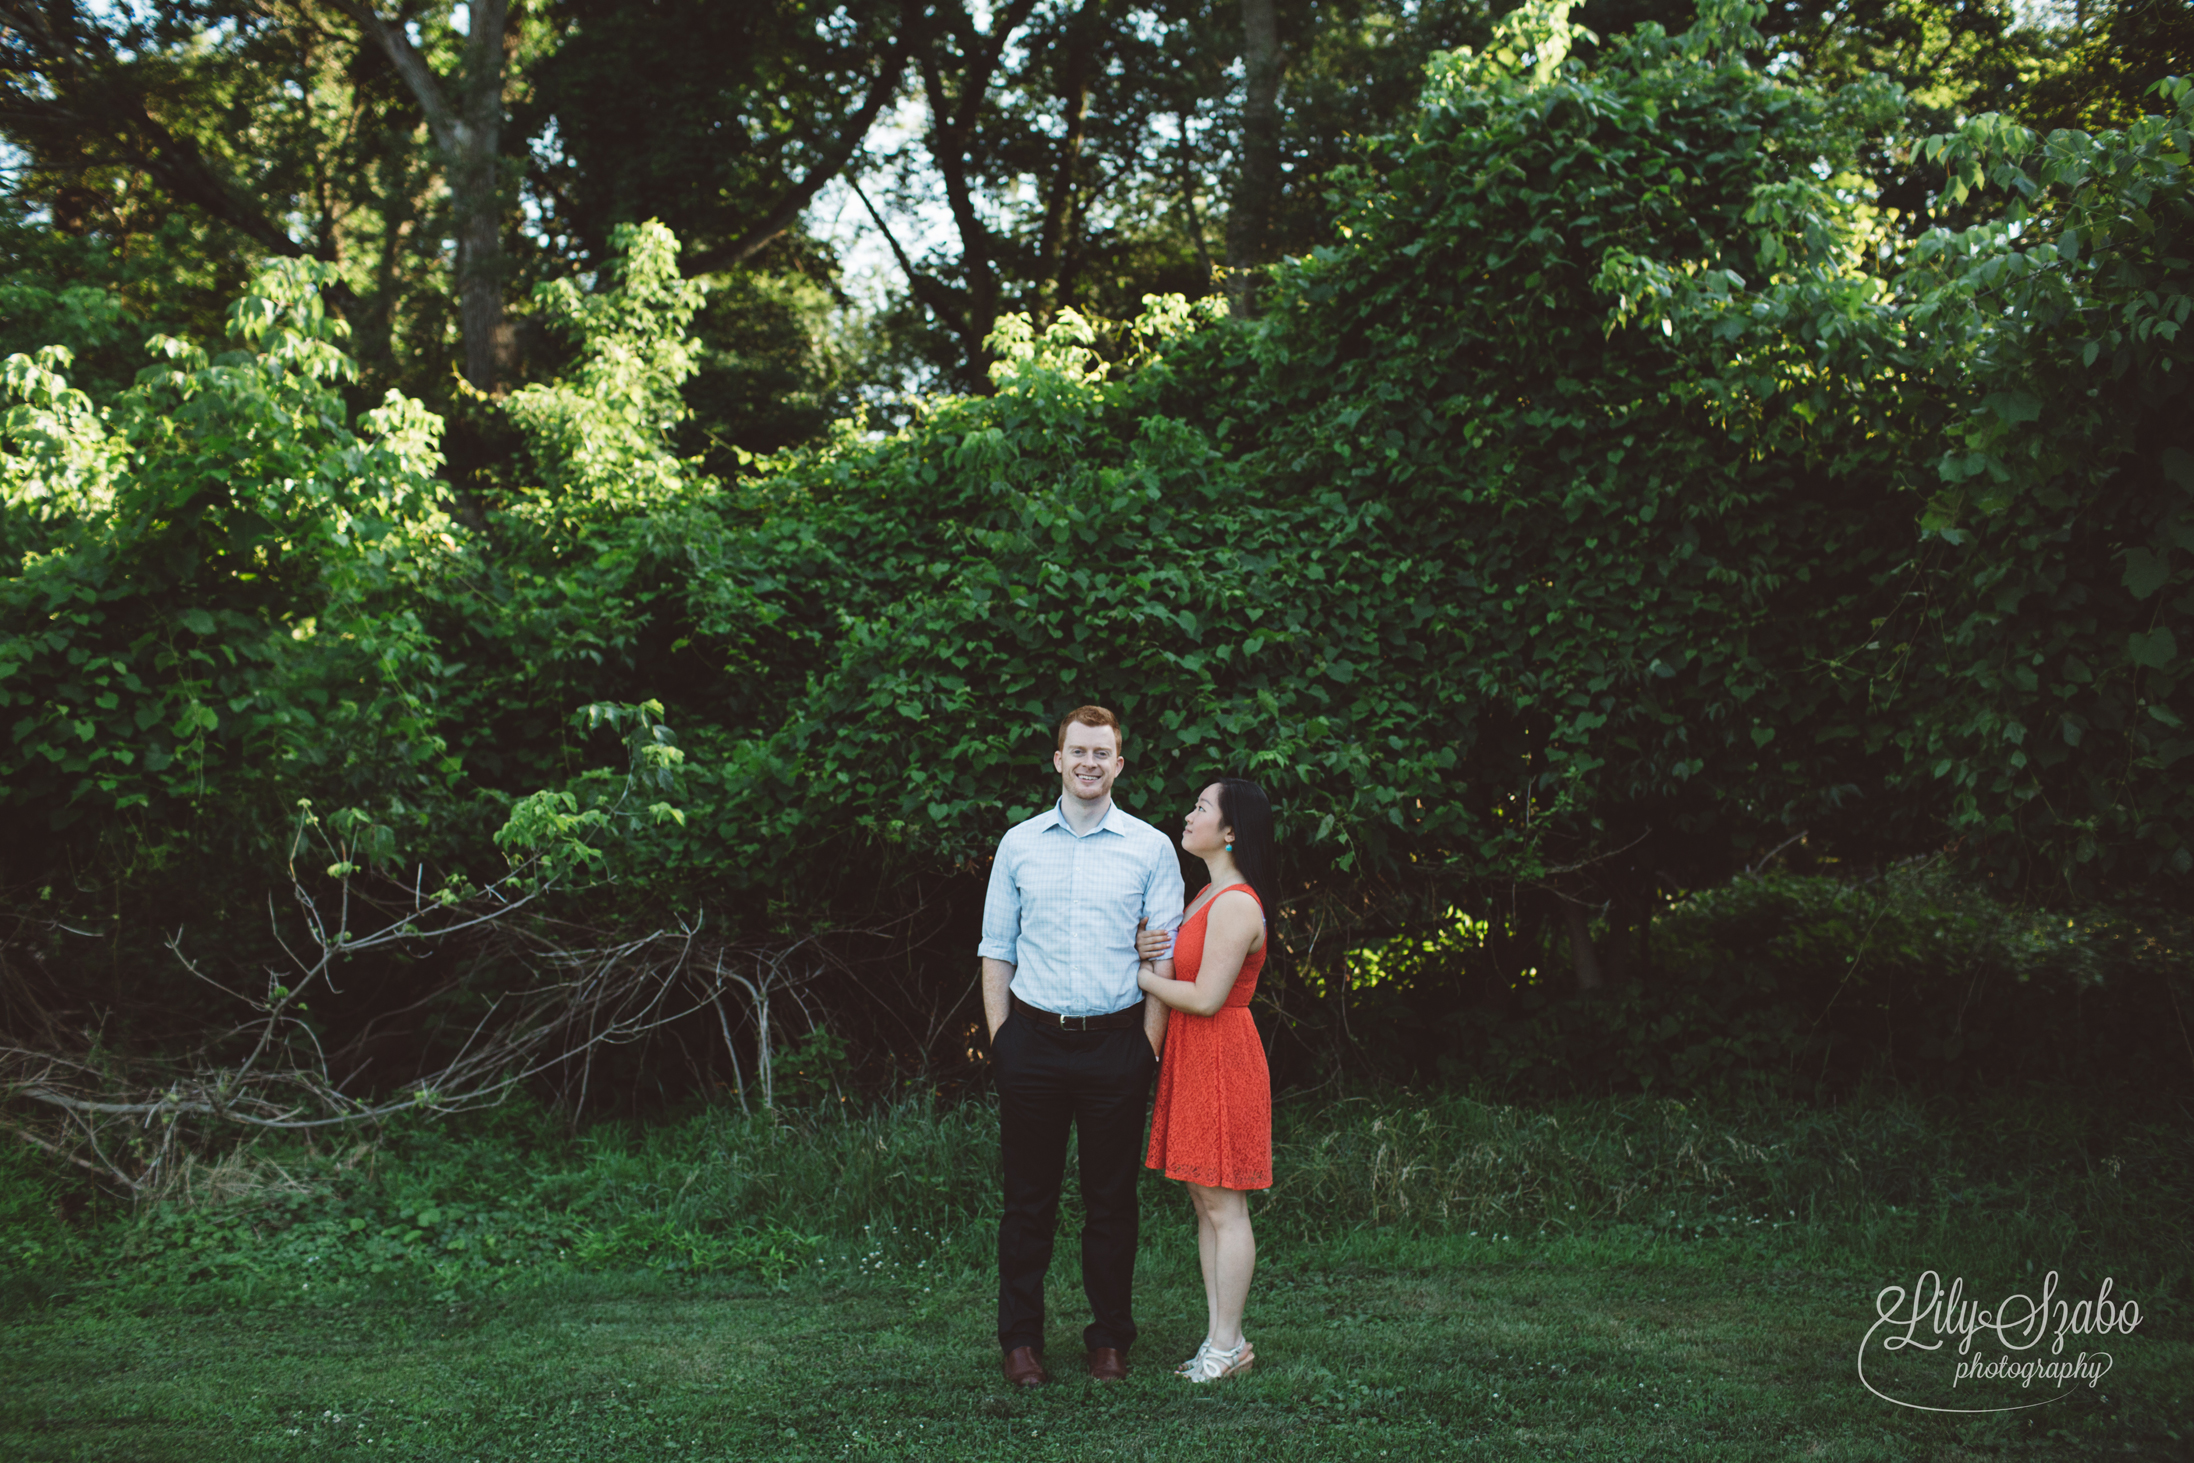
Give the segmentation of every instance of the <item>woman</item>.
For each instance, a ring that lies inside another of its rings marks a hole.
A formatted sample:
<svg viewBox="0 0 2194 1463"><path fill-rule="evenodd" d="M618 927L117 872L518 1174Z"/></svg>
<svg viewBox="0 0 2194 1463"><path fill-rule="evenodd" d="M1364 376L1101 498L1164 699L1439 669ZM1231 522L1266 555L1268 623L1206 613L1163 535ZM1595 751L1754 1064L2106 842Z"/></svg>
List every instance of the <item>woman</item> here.
<svg viewBox="0 0 2194 1463"><path fill-rule="evenodd" d="M1228 777L1206 787L1184 822L1181 846L1205 862L1211 881L1188 908L1172 940L1173 976L1161 978L1151 962L1166 954L1170 937L1162 930L1138 937L1139 985L1170 1008L1146 1165L1185 1182L1197 1214L1200 1259L1207 1299L1208 1334L1194 1356L1175 1370L1192 1382L1203 1383L1250 1370L1255 1353L1241 1331L1242 1315L1256 1256L1245 1191L1271 1187L1271 1107L1268 1068L1248 1006L1266 954L1268 914L1277 891L1269 800L1254 782Z"/></svg>

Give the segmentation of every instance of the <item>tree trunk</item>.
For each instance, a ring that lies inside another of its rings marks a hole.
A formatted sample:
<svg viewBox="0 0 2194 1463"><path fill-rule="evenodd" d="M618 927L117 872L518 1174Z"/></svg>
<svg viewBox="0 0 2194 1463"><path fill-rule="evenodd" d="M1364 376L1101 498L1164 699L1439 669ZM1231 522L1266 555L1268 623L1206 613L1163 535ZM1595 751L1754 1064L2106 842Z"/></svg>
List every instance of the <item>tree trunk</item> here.
<svg viewBox="0 0 2194 1463"><path fill-rule="evenodd" d="M1230 280L1230 293L1238 309L1253 310L1255 301L1247 270L1273 258L1275 216L1280 188L1280 116L1278 103L1283 67L1273 0L1242 0L1246 94L1243 124L1241 168L1230 213L1228 233L1228 264L1236 273Z"/></svg>
<svg viewBox="0 0 2194 1463"><path fill-rule="evenodd" d="M1204 227L1196 202L1196 180L1193 154L1189 134L1190 115L1184 112L1178 115L1180 131L1176 175L1190 236L1205 275L1207 286L1213 273L1214 263L1207 244Z"/></svg>
<svg viewBox="0 0 2194 1463"><path fill-rule="evenodd" d="M1000 286L993 260L993 237L976 210L970 174L977 161L974 155L982 107L1009 38L1029 19L1037 0L1011 0L983 36L963 7L955 10L965 48L957 74L948 76L936 35L925 34L919 63L930 114L928 149L944 183L947 203L961 241L964 282L964 309L939 315L961 340L967 352L966 381L979 390L987 387L983 348L999 310ZM918 14L909 0L910 31Z"/></svg>
<svg viewBox="0 0 2194 1463"><path fill-rule="evenodd" d="M1620 986L1639 972L1647 927L1650 919L1649 904L1627 893L1616 895L1609 907L1610 935L1603 971L1606 984L1611 988Z"/></svg>
<svg viewBox="0 0 2194 1463"><path fill-rule="evenodd" d="M1562 902L1577 987L1580 993L1595 992L1603 986L1598 959L1590 938L1584 907L1565 898Z"/></svg>
<svg viewBox="0 0 2194 1463"><path fill-rule="evenodd" d="M441 152L456 216L457 245L456 279L466 378L477 391L493 391L511 352L502 303L505 269L500 237L504 213L499 150L503 111L503 83L511 42L509 0L468 0L468 41L462 73L449 81L439 77L406 35L403 20L388 21L368 5L353 3L347 7L370 39L381 47L425 114L435 147Z"/></svg>
<svg viewBox="0 0 2194 1463"><path fill-rule="evenodd" d="M451 167L451 188L458 215L457 279L466 378L478 391L495 391L511 353L504 318L504 265L501 237L502 211L499 198L498 159L499 117L495 121L466 125L460 136L461 151Z"/></svg>
<svg viewBox="0 0 2194 1463"><path fill-rule="evenodd" d="M1089 80L1095 48L1095 14L1098 0L1086 0L1066 28L1059 91L1065 106L1065 132L1048 194L1039 245L1038 280L1043 314L1047 317L1069 297L1066 261L1070 253L1070 240L1081 217L1076 187L1078 167L1085 138Z"/></svg>

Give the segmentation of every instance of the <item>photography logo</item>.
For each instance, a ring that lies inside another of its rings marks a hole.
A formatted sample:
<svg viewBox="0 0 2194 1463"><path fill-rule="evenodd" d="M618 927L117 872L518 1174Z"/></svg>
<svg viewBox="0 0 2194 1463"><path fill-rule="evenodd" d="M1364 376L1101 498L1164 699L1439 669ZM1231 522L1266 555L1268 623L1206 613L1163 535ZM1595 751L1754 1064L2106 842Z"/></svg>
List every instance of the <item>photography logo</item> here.
<svg viewBox="0 0 2194 1463"><path fill-rule="evenodd" d="M1936 1271L1923 1271L1909 1292L1902 1285L1886 1285L1875 1297L1877 1319L1859 1344L1858 1377L1873 1395L1902 1407L1944 1413L1993 1413L2047 1406L2082 1386L2092 1388L2111 1370L2112 1354L2088 1344L2114 1334L2131 1334L2142 1319L2137 1302L2112 1299L2113 1280L2103 1279L2096 1297L2072 1302L2057 1296L2058 1272L2044 1276L2038 1298L2021 1293L2008 1294L1991 1309L1965 1297L1962 1277L1945 1286Z"/></svg>

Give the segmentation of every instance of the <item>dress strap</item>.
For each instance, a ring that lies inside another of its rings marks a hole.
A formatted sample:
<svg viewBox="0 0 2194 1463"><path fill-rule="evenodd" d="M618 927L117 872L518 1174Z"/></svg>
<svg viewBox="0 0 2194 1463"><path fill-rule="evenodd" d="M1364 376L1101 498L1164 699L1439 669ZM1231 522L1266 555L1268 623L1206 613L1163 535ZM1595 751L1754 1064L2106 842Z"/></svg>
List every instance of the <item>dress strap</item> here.
<svg viewBox="0 0 2194 1463"><path fill-rule="evenodd" d="M1195 913L1187 918L1207 918L1209 911L1221 896L1236 889L1241 889L1250 893L1254 901L1257 897L1254 888L1247 881L1239 881L1219 889L1197 907ZM1263 904L1258 900L1260 912Z"/></svg>

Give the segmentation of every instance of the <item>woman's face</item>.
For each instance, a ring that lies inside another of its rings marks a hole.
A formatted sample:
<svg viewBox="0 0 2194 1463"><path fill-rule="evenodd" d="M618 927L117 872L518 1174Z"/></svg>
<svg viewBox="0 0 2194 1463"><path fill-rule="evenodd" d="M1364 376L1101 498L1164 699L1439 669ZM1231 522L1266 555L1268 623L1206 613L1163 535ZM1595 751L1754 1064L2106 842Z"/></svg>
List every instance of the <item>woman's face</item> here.
<svg viewBox="0 0 2194 1463"><path fill-rule="evenodd" d="M1203 790L1184 822L1181 842L1184 850L1201 858L1224 851L1231 838L1231 830L1222 825L1219 809L1220 788L1215 782Z"/></svg>

